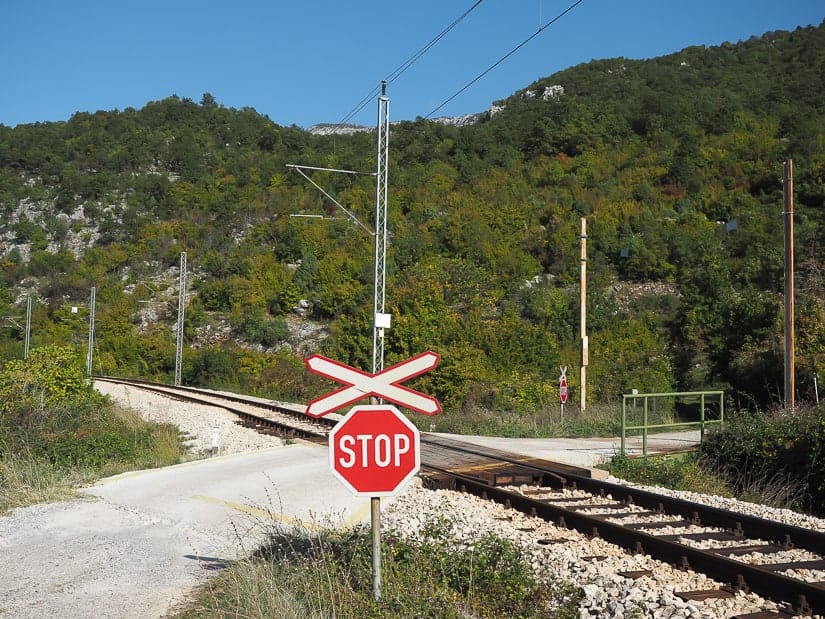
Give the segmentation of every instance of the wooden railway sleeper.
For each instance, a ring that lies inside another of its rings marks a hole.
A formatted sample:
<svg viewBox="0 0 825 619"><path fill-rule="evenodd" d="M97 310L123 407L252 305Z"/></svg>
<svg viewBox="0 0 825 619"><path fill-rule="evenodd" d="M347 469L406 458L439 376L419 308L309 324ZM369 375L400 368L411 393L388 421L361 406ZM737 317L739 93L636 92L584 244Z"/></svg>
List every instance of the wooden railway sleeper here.
<svg viewBox="0 0 825 619"><path fill-rule="evenodd" d="M731 529L729 531L736 541L741 541L744 537L744 531L740 522L737 521L734 527Z"/></svg>
<svg viewBox="0 0 825 619"><path fill-rule="evenodd" d="M797 595L797 602L793 606L794 612L800 615L805 616L812 616L812 607L808 604L806 596L803 594Z"/></svg>

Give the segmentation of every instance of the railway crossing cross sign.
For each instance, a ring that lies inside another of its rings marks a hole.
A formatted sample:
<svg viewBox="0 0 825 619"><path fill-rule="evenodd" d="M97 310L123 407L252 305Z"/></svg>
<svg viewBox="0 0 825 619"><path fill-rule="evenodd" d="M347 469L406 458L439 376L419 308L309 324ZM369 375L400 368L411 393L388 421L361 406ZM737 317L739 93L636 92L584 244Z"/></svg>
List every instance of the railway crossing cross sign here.
<svg viewBox="0 0 825 619"><path fill-rule="evenodd" d="M393 495L417 473L420 467L420 435L418 429L393 405L364 405L353 407L345 417L334 427L329 436L329 454L331 471L341 482L355 494L376 497Z"/></svg>
<svg viewBox="0 0 825 619"><path fill-rule="evenodd" d="M343 387L311 401L304 412L309 416L317 418L369 396L375 396L426 415L435 415L441 411L441 406L437 399L399 384L433 369L438 365L441 356L436 353L427 351L374 374L369 373L317 354L312 355L305 360L308 369L312 372L344 384Z"/></svg>
<svg viewBox="0 0 825 619"><path fill-rule="evenodd" d="M563 406L566 403L568 398L568 388L567 384L566 377L567 366L560 366L561 374L559 378L559 391L560 401Z"/></svg>

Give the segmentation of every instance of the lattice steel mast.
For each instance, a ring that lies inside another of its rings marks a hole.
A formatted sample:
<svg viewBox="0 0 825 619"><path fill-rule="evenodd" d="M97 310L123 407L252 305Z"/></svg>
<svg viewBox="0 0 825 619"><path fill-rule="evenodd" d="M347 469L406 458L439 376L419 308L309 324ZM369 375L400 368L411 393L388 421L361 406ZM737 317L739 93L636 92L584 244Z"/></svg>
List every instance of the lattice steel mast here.
<svg viewBox="0 0 825 619"><path fill-rule="evenodd" d="M377 373L383 369L384 361L384 328L388 326L388 317L385 313L386 247L387 237L387 183L389 132L389 99L386 95L386 81L382 81L382 93L379 98L377 130L376 212L375 226L374 295L373 356L372 372Z"/></svg>

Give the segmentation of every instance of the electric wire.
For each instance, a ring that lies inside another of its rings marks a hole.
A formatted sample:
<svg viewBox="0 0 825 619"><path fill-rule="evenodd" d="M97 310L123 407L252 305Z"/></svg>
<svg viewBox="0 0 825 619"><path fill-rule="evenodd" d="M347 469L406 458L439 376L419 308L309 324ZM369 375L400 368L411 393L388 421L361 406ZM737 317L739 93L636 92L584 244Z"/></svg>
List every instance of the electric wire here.
<svg viewBox="0 0 825 619"><path fill-rule="evenodd" d="M531 35L508 52L493 64L440 104L423 118L429 119L437 112L487 74L507 59L550 26L556 22L585 0L577 0L563 11L546 23L540 26L536 32Z"/></svg>
<svg viewBox="0 0 825 619"><path fill-rule="evenodd" d="M484 1L482 0L476 0L472 5L438 34L386 77L385 81L389 84L399 77L451 31L475 9ZM367 95L363 97L349 113L333 127L333 131L339 128L345 124L362 110L366 105L372 101L381 88L380 85L373 88Z"/></svg>

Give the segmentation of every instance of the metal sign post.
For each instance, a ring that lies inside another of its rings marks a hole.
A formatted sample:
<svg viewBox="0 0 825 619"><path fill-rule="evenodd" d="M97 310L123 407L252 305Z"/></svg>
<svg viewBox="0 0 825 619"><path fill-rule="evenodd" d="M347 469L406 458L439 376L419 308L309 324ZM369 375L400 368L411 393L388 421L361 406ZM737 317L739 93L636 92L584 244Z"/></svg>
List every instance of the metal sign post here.
<svg viewBox="0 0 825 619"><path fill-rule="evenodd" d="M368 494L371 498L371 516L373 579L373 591L376 602L381 596L380 496L391 495L415 474L420 464L418 430L393 406L373 404L368 406L356 406L330 433L330 456L331 470L347 487L359 494ZM372 374L316 354L304 360L309 371L344 384L341 388L313 400L307 405L306 414L316 418L367 397L384 399L428 415L434 415L441 411L439 400L399 384L436 367L440 359L438 354L428 351ZM363 470L371 469L382 474L362 476Z"/></svg>

